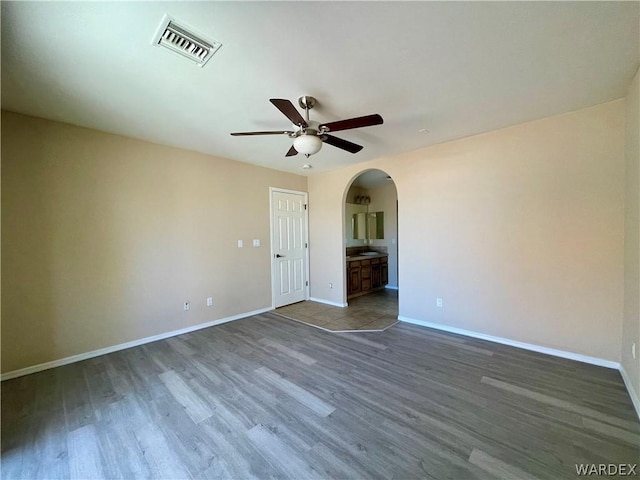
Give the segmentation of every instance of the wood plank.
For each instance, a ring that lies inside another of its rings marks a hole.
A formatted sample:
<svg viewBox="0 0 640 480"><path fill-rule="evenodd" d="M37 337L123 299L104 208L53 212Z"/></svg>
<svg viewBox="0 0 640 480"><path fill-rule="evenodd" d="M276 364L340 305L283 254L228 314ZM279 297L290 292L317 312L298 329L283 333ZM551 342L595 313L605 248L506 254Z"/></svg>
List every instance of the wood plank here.
<svg viewBox="0 0 640 480"><path fill-rule="evenodd" d="M585 428L625 442L633 446L637 446L640 445L640 434L609 425L587 417L583 417L582 422Z"/></svg>
<svg viewBox="0 0 640 480"><path fill-rule="evenodd" d="M151 478L151 472L135 435L137 429L147 428L149 420L137 403L137 399L133 394L110 404L105 408L100 420L96 425L96 432L100 442L100 449L102 454L104 478L123 479Z"/></svg>
<svg viewBox="0 0 640 480"><path fill-rule="evenodd" d="M160 378L177 401L182 405L189 416L196 424L211 416L213 412L205 403L180 377L175 371L168 371L159 375Z"/></svg>
<svg viewBox="0 0 640 480"><path fill-rule="evenodd" d="M284 476L288 478L322 479L323 477L306 463L301 460L288 446L279 439L277 435L262 425L257 425L246 433L248 438L273 465L277 466Z"/></svg>
<svg viewBox="0 0 640 480"><path fill-rule="evenodd" d="M314 365L318 361L302 353L295 350L289 348L279 343L271 341L270 339L264 338L259 340L259 343L263 344L274 349L275 350L303 363L307 365Z"/></svg>
<svg viewBox="0 0 640 480"><path fill-rule="evenodd" d="M165 437L155 425L151 424L146 428L139 429L134 433L143 453L151 474L151 478L164 478L181 479L190 477L189 472L180 459L169 445Z"/></svg>
<svg viewBox="0 0 640 480"><path fill-rule="evenodd" d="M339 333L335 335L345 338L351 341L357 342L380 350L385 350L389 347L383 344L369 340L361 335L354 333Z"/></svg>
<svg viewBox="0 0 640 480"><path fill-rule="evenodd" d="M69 462L70 477L76 479L96 479L105 477L103 471L99 442L94 425L86 425L70 432L67 436L67 443Z"/></svg>
<svg viewBox="0 0 640 480"><path fill-rule="evenodd" d="M303 389L272 371L266 367L260 367L254 372L264 378L300 403L308 408L318 415L324 417L330 415L336 408L325 402L311 393Z"/></svg>
<svg viewBox="0 0 640 480"><path fill-rule="evenodd" d="M511 480L515 479L522 480L540 480L535 477L520 469L491 456L480 450L475 449L470 453L469 462L479 467L498 478L504 480Z"/></svg>
<svg viewBox="0 0 640 480"><path fill-rule="evenodd" d="M544 403L554 406L608 423L620 427L637 428L637 422L628 421L602 413L593 409L537 392L489 377L482 377L481 382L488 385Z"/></svg>

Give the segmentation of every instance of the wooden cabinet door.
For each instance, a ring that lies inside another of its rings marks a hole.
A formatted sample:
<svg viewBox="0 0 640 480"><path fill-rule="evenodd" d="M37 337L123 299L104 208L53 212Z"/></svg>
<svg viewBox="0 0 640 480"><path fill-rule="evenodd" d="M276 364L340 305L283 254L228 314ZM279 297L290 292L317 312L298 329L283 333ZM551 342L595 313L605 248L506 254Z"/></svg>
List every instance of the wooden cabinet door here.
<svg viewBox="0 0 640 480"><path fill-rule="evenodd" d="M371 261L371 289L375 289L380 287L381 278L380 263L381 258L372 258Z"/></svg>
<svg viewBox="0 0 640 480"><path fill-rule="evenodd" d="M361 292L361 267L358 265L350 265L348 272L348 295L350 295Z"/></svg>
<svg viewBox="0 0 640 480"><path fill-rule="evenodd" d="M381 263L381 286L388 284L388 265L387 263L383 263L382 265Z"/></svg>
<svg viewBox="0 0 640 480"><path fill-rule="evenodd" d="M371 260L362 260L361 263L361 292L367 291L371 289Z"/></svg>
<svg viewBox="0 0 640 480"><path fill-rule="evenodd" d="M381 280L381 265L379 264L375 264L377 265L372 265L371 278L372 289L373 288L378 288L382 285Z"/></svg>

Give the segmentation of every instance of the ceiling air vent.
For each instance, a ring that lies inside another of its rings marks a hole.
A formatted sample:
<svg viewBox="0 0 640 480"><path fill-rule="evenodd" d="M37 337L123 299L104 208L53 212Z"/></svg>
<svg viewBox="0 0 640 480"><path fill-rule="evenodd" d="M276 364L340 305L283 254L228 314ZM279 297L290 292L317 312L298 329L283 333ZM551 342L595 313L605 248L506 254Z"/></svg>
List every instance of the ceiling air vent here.
<svg viewBox="0 0 640 480"><path fill-rule="evenodd" d="M153 45L166 48L173 52L189 59L196 63L197 66L201 67L205 65L208 61L222 45L222 43L206 39L202 35L193 33L185 26L177 23L175 19L166 13L152 41Z"/></svg>

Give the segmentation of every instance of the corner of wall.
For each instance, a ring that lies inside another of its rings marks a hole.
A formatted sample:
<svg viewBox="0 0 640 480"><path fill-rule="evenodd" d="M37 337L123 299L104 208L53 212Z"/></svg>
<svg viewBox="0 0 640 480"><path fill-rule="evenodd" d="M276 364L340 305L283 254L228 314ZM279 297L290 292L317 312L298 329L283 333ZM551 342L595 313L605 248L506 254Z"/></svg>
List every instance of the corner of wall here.
<svg viewBox="0 0 640 480"><path fill-rule="evenodd" d="M632 81L625 99L626 130L625 135L625 191L624 246L624 292L621 349L621 372L637 412L640 417L640 347L640 132L640 69L638 69ZM635 344L635 359L633 354Z"/></svg>

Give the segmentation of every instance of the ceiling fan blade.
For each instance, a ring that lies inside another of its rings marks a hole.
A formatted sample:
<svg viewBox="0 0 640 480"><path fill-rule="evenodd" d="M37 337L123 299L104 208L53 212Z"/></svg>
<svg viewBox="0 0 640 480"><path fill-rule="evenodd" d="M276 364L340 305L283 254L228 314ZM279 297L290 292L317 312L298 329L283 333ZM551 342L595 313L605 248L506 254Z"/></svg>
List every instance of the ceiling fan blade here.
<svg viewBox="0 0 640 480"><path fill-rule="evenodd" d="M383 123L383 118L378 114L373 114L365 116L342 120L328 123L320 125L320 128L324 128L331 132L340 131L344 130L378 125Z"/></svg>
<svg viewBox="0 0 640 480"><path fill-rule="evenodd" d="M362 150L363 146L348 141L331 135L325 134L320 137L322 141L333 146L347 151L354 154Z"/></svg>
<svg viewBox="0 0 640 480"><path fill-rule="evenodd" d="M243 136L264 135L271 135L292 134L295 132L289 131L256 131L254 132L238 132L232 133L229 135L236 136Z"/></svg>
<svg viewBox="0 0 640 480"><path fill-rule="evenodd" d="M298 154L298 152L293 145L292 145L288 152L287 152L285 156L287 157L294 156Z"/></svg>
<svg viewBox="0 0 640 480"><path fill-rule="evenodd" d="M294 125L298 125L303 127L307 127L309 125L307 123L293 104L289 100L285 99L270 99L270 102L284 114Z"/></svg>

